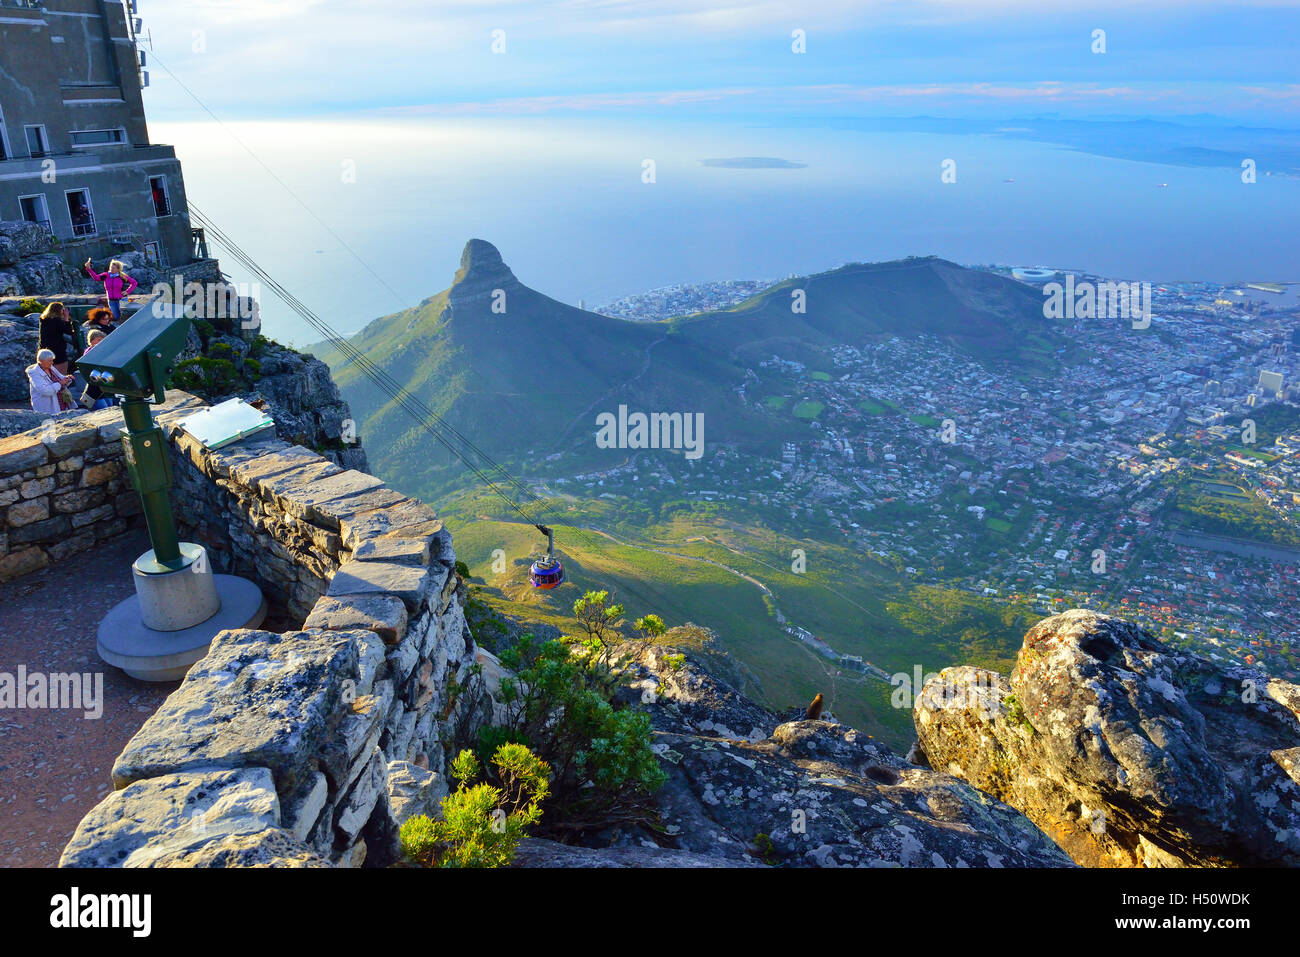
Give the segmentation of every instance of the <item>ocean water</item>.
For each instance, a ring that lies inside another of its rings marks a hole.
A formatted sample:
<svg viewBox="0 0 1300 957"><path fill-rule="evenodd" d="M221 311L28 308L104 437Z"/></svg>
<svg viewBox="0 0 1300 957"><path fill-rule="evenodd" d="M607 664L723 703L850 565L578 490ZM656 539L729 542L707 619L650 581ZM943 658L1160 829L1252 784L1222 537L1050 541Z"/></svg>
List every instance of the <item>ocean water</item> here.
<svg viewBox="0 0 1300 957"><path fill-rule="evenodd" d="M1050 265L1133 280L1300 280L1294 229L1300 215L1300 178L1260 175L1254 185L1243 184L1238 169L1176 166L1097 156L1047 144L986 135L812 129L769 121L419 117L396 115L381 118L213 124L152 124L154 141L174 144L184 165L190 200L337 331L349 335L371 319L416 303L448 286L467 238L492 241L521 281L559 300L589 305L671 283L733 278L771 278L822 270L847 262L933 254L966 264ZM267 334L301 347L320 337L266 291L262 316ZM767 156L786 161L784 168L735 168L703 160ZM253 281L225 256L224 269L236 283ZM954 160L956 182L941 182L944 160ZM654 162L654 182L644 182L647 159Z"/></svg>

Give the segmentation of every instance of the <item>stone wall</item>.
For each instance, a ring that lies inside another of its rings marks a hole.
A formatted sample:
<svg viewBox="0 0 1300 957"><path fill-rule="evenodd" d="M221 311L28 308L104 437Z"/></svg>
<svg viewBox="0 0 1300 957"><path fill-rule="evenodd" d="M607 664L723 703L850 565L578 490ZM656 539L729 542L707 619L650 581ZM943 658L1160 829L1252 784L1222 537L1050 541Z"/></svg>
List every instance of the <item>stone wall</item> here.
<svg viewBox="0 0 1300 957"><path fill-rule="evenodd" d="M118 408L52 418L42 427L0 440L0 570L0 583L68 559L142 522L140 501L123 469L120 436L122 417ZM177 408L198 404L193 398L177 392L169 404L158 409L165 414Z"/></svg>
<svg viewBox="0 0 1300 957"><path fill-rule="evenodd" d="M477 649L464 618L464 587L455 573L451 538L431 508L389 489L371 475L341 468L315 453L277 438L244 440L216 451L205 449L176 425L198 403L190 395L168 394L174 407L155 416L172 443L176 480L173 502L183 537L206 545L215 568L254 578L272 605L306 616L301 625L281 634L260 630L226 630L127 746L113 766L114 792L85 817L62 855L61 866L385 865L396 859L398 826L410 815L435 812L446 786L449 753L492 716L495 706L481 672L496 674L496 661Z"/></svg>

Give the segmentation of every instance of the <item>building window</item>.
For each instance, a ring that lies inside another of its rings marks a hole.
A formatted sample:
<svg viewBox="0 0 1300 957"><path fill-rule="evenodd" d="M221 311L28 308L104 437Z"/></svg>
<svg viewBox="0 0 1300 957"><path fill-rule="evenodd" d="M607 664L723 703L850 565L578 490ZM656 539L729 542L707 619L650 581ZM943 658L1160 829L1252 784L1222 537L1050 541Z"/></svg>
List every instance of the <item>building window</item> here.
<svg viewBox="0 0 1300 957"><path fill-rule="evenodd" d="M171 214L171 209L166 176L150 176L149 183L156 217L162 218Z"/></svg>
<svg viewBox="0 0 1300 957"><path fill-rule="evenodd" d="M3 113L0 110L0 161L10 159L10 153Z"/></svg>
<svg viewBox="0 0 1300 957"><path fill-rule="evenodd" d="M96 234L97 230L88 190L84 189L66 191L66 199L74 236L87 236Z"/></svg>
<svg viewBox="0 0 1300 957"><path fill-rule="evenodd" d="M30 156L34 158L44 157L49 151L49 146L44 125L31 125L24 127Z"/></svg>
<svg viewBox="0 0 1300 957"><path fill-rule="evenodd" d="M21 217L23 221L40 225L48 231L52 231L47 201L43 194L28 195L19 198Z"/></svg>
<svg viewBox="0 0 1300 957"><path fill-rule="evenodd" d="M69 132L71 144L74 148L101 145L126 144L125 130L119 129L76 131Z"/></svg>

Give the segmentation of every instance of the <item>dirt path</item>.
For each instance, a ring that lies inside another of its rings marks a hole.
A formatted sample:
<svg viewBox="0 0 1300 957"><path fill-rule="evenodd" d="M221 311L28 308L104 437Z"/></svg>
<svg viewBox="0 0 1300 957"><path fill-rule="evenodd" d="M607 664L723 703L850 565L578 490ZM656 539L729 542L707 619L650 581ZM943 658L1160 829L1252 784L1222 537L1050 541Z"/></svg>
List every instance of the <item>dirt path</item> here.
<svg viewBox="0 0 1300 957"><path fill-rule="evenodd" d="M95 650L97 624L113 605L134 593L130 565L149 545L147 535L139 529L46 570L0 585L0 672L17 677L20 665L29 673L86 673L103 675L102 717L86 718L84 709L0 709L0 866L53 866L82 816L111 790L110 766L128 740L178 683L150 684L137 681L100 661Z"/></svg>

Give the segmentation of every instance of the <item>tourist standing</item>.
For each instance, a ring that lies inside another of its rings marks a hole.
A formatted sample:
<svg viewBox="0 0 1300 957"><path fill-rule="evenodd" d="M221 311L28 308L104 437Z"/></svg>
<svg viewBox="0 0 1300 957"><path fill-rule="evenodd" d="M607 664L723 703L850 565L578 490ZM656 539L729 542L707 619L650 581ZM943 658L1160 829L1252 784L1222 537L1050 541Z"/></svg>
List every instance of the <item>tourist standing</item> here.
<svg viewBox="0 0 1300 957"><path fill-rule="evenodd" d="M75 333L69 318L68 312L63 302L51 302L41 314L39 322L39 349L52 351L54 365L60 374L66 375L68 368L68 344L67 337Z"/></svg>
<svg viewBox="0 0 1300 957"><path fill-rule="evenodd" d="M47 348L41 348L37 354L37 361L25 370L29 380L29 387L32 409L38 413L55 414L66 411L72 407L70 395L66 390L73 381L73 377L60 373L54 366L55 353Z"/></svg>
<svg viewBox="0 0 1300 957"><path fill-rule="evenodd" d="M93 279L104 284L106 296L115 322L121 322L121 301L128 296L137 287L137 281L125 274L123 264L117 260L111 261L107 272L100 274L93 269L92 262L89 258L84 265L87 272Z"/></svg>

